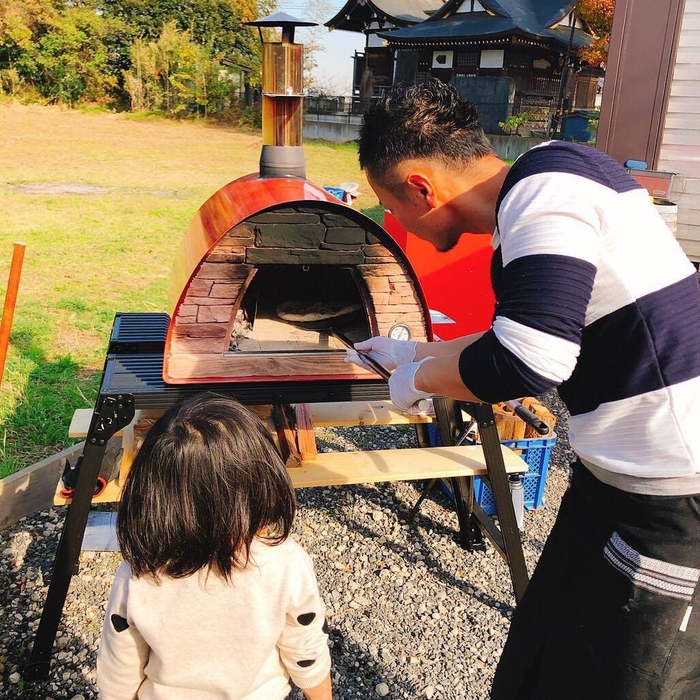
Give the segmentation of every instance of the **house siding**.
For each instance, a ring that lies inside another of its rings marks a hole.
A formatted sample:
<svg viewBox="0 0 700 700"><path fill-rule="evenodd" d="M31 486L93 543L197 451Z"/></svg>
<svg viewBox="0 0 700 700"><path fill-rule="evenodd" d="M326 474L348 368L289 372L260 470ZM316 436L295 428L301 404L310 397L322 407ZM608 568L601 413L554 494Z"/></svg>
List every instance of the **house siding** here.
<svg viewBox="0 0 700 700"><path fill-rule="evenodd" d="M671 197L678 205L677 238L688 256L695 262L700 262L700 0L686 0L664 128L662 134L658 169L677 173L675 178Z"/></svg>

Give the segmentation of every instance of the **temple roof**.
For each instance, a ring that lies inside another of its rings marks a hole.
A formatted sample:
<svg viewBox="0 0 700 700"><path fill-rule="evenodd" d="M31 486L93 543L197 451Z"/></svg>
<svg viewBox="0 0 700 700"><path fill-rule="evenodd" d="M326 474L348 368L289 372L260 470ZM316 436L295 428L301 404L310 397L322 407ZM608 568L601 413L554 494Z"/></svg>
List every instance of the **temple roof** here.
<svg viewBox="0 0 700 700"><path fill-rule="evenodd" d="M459 39L472 40L482 37L494 38L513 34L557 43L564 46L568 44L571 32L570 26L556 24L568 16L576 2L569 0L478 0L485 11L457 13L457 9L463 4L464 0L449 0L442 7L423 22L385 34L380 34L391 46L426 45L448 44ZM591 42L592 37L581 29L575 29L572 42L573 49Z"/></svg>
<svg viewBox="0 0 700 700"><path fill-rule="evenodd" d="M423 21L432 13L444 6L442 0L348 0L336 15L325 24L330 30L337 29L358 32L363 32L372 21L382 21L400 27L407 27Z"/></svg>
<svg viewBox="0 0 700 700"><path fill-rule="evenodd" d="M273 27L292 26L306 27L313 26L317 26L316 22L301 19L283 12L278 12L271 15L252 21L243 23L249 26Z"/></svg>

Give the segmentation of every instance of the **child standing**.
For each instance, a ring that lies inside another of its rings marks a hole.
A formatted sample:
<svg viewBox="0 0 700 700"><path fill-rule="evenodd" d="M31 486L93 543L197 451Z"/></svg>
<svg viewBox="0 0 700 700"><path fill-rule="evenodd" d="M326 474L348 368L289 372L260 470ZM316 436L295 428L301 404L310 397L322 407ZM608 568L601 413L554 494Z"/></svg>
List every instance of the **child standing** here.
<svg viewBox="0 0 700 700"><path fill-rule="evenodd" d="M325 620L311 559L289 535L296 512L295 494L286 469L269 434L259 420L236 401L211 393L193 397L158 420L148 433L127 477L118 514L117 533L124 561L118 569L107 608L97 666L97 682L102 700L282 700L290 693L289 677L300 687L309 700L331 700L330 661Z"/></svg>

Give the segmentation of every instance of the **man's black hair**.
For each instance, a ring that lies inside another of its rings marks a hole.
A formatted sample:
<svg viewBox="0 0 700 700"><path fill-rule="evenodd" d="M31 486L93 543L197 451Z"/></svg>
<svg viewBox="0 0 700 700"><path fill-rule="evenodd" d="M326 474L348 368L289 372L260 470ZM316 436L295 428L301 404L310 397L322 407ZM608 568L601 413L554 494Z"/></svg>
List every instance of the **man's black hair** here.
<svg viewBox="0 0 700 700"><path fill-rule="evenodd" d="M148 432L128 474L118 514L117 532L122 554L136 577L143 575L185 577L207 566L227 579L234 569L246 567L253 538L260 535L271 544L278 544L288 538L296 512L295 494L287 470L269 433L259 419L234 399L206 392L193 397L160 418Z"/></svg>
<svg viewBox="0 0 700 700"><path fill-rule="evenodd" d="M435 78L420 84L397 84L387 91L381 99L371 105L364 115L360 128L358 141L360 166L380 182L384 180L387 172L404 160L416 158L436 158L451 166L458 166L492 153L492 148L479 122L476 108L468 101L461 99L454 88Z"/></svg>

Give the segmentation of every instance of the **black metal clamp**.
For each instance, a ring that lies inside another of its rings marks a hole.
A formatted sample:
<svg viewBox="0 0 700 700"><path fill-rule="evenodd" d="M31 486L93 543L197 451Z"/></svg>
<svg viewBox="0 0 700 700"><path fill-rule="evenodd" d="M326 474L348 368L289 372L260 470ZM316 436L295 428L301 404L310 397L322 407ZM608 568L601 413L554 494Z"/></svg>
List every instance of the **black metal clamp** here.
<svg viewBox="0 0 700 700"><path fill-rule="evenodd" d="M68 509L56 554L49 588L28 664L23 677L28 681L44 680L49 677L51 653L71 579L76 570L95 486L108 442L117 432L131 423L135 415L134 398L132 394L100 395L91 421L82 458L80 470L71 503Z"/></svg>

